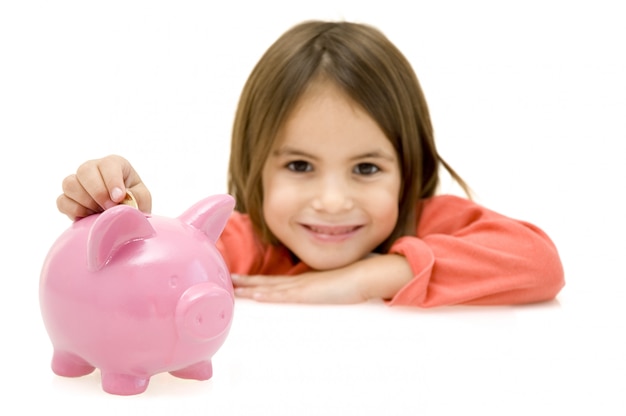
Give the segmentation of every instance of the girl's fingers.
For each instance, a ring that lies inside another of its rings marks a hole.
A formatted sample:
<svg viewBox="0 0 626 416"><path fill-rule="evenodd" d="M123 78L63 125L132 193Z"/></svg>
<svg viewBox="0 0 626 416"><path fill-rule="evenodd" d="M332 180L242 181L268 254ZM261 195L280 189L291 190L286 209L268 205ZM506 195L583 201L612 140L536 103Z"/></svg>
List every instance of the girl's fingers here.
<svg viewBox="0 0 626 416"><path fill-rule="evenodd" d="M94 202L101 210L110 208L118 203L111 199L110 192L106 185L100 169L99 160L92 160L84 163L80 166L74 176L78 185L77 187L70 179L67 184L72 185L72 189L64 188L64 192L71 198L82 204L86 198L91 198ZM117 186L122 189L121 198L123 198L124 187L120 172L116 177L119 177ZM82 191L77 190L79 185ZM90 208L91 204L85 206Z"/></svg>
<svg viewBox="0 0 626 416"><path fill-rule="evenodd" d="M57 203L61 211L67 214L65 208L69 209L73 212L77 212L77 208L73 208L71 202L73 202L81 206L86 210L94 212L102 211L103 207L95 200L88 190L86 190L79 180L76 173L65 178L62 183L63 195L58 199Z"/></svg>
<svg viewBox="0 0 626 416"><path fill-rule="evenodd" d="M83 218L93 214L100 211L95 211L84 206L69 198L64 193L57 198L57 207L59 211L63 213L69 218L73 221L79 218Z"/></svg>
<svg viewBox="0 0 626 416"><path fill-rule="evenodd" d="M110 208L123 202L129 189L132 193L141 212L150 213L152 204L150 193L128 161L119 155L110 155L100 159L89 160L80 165L75 174L67 176L62 183L63 194L57 198L57 206L60 211L72 219L84 217Z"/></svg>
<svg viewBox="0 0 626 416"><path fill-rule="evenodd" d="M235 287L235 295L239 297L252 299L261 302L298 302L300 301L298 297L294 296L296 292L293 291L288 288L263 286L256 286L252 287Z"/></svg>
<svg viewBox="0 0 626 416"><path fill-rule="evenodd" d="M266 276L248 275L244 275L232 274L231 278L235 286L242 287L249 287L272 286L276 286L288 282L293 282L296 278L292 276Z"/></svg>
<svg viewBox="0 0 626 416"><path fill-rule="evenodd" d="M120 156L115 155L111 155L95 161L97 171L99 172L101 181L107 190L109 199L113 202L118 203L124 199L127 188L131 188L141 182L140 181L128 161Z"/></svg>
<svg viewBox="0 0 626 416"><path fill-rule="evenodd" d="M98 167L103 183L108 191L110 200L115 203L121 202L126 195L126 189L131 191L141 211L150 214L152 205L151 194L139 176L128 161L122 157L117 155L111 155L98 161L99 163Z"/></svg>

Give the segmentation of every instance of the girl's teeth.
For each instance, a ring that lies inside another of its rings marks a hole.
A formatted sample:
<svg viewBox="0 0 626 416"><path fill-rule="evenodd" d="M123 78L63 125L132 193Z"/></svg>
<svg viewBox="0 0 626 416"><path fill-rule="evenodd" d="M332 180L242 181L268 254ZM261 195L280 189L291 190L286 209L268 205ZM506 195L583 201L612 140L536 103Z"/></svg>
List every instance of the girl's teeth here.
<svg viewBox="0 0 626 416"><path fill-rule="evenodd" d="M318 227L312 226L308 228L317 233L331 235L336 235L345 234L350 232L354 230L356 227Z"/></svg>

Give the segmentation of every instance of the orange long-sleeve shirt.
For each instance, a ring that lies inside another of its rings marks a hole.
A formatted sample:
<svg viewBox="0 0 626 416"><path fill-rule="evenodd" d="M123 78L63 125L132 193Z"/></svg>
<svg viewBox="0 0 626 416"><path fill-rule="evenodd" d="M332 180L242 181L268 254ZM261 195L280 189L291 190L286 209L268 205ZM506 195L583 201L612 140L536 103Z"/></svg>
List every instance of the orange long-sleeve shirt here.
<svg viewBox="0 0 626 416"><path fill-rule="evenodd" d="M564 273L556 247L545 233L534 225L504 216L466 199L450 195L441 195L424 200L416 236L404 236L395 242L388 252L402 255L407 259L415 277L389 301L389 305L404 305L426 307L459 304L494 305L529 303L553 299L564 286ZM231 272L235 274L293 275L311 270L305 263L295 261L286 248L260 243L253 231L252 225L247 215L234 212L217 244Z"/></svg>

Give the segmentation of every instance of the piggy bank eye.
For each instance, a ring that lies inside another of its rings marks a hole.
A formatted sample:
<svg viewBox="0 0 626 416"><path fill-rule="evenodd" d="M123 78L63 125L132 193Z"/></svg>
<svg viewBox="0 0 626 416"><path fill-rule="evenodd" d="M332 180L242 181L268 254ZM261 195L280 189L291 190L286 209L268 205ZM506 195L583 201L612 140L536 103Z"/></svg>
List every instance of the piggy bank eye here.
<svg viewBox="0 0 626 416"><path fill-rule="evenodd" d="M178 285L179 279L178 275L171 275L168 280L169 287L174 288L176 288Z"/></svg>

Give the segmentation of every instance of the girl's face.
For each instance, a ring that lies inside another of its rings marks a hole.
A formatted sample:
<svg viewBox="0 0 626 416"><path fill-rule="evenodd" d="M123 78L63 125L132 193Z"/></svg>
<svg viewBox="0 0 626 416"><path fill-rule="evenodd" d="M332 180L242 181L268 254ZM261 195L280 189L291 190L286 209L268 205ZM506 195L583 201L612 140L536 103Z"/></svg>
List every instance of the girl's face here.
<svg viewBox="0 0 626 416"><path fill-rule="evenodd" d="M314 269L323 270L338 268L350 264L367 256L392 233L397 221L401 179L399 163L395 150L375 121L357 104L331 83L319 83L311 86L303 96L279 133L263 169L262 178L264 194L263 211L265 222L273 234L300 259Z"/></svg>

